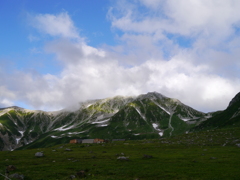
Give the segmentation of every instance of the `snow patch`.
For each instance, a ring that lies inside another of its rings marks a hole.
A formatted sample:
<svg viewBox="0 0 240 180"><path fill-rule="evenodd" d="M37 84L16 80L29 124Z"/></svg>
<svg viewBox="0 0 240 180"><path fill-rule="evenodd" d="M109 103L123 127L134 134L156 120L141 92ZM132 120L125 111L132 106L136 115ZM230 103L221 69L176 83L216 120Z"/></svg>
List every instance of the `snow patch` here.
<svg viewBox="0 0 240 180"><path fill-rule="evenodd" d="M167 109L163 107L159 104L157 102L153 101L157 106L166 112L166 113L170 115L171 114Z"/></svg>
<svg viewBox="0 0 240 180"><path fill-rule="evenodd" d="M87 108L91 106L92 105L94 104L91 103L86 105Z"/></svg>
<svg viewBox="0 0 240 180"><path fill-rule="evenodd" d="M107 120L93 122L90 124L100 124L108 122L110 119L105 119Z"/></svg>
<svg viewBox="0 0 240 180"><path fill-rule="evenodd" d="M82 131L80 132L70 132L68 133L69 135L74 134L76 135L77 134L83 133L87 131Z"/></svg>
<svg viewBox="0 0 240 180"><path fill-rule="evenodd" d="M157 127L158 129L158 125L156 123L152 123L152 125L156 131L157 129L158 131Z"/></svg>
<svg viewBox="0 0 240 180"><path fill-rule="evenodd" d="M18 132L22 135L21 136L20 138L16 138L16 144L18 144L21 139L24 135L24 132L26 131L20 131Z"/></svg>
<svg viewBox="0 0 240 180"><path fill-rule="evenodd" d="M158 134L161 136L163 136L163 131L157 127L159 126L159 125L155 123L152 123L153 128L158 131L160 132Z"/></svg>
<svg viewBox="0 0 240 180"><path fill-rule="evenodd" d="M51 136L51 138L55 138L56 139L61 137L55 136Z"/></svg>
<svg viewBox="0 0 240 180"><path fill-rule="evenodd" d="M184 121L188 121L192 119L190 118L186 118L180 117L180 119Z"/></svg>
<svg viewBox="0 0 240 180"><path fill-rule="evenodd" d="M22 138L16 138L16 144L18 144L20 139Z"/></svg>
<svg viewBox="0 0 240 180"><path fill-rule="evenodd" d="M140 112L140 109L139 109L135 107L134 107L140 116L146 121L146 117Z"/></svg>
<svg viewBox="0 0 240 180"><path fill-rule="evenodd" d="M140 133L136 134L133 135L137 136L141 134Z"/></svg>
<svg viewBox="0 0 240 180"><path fill-rule="evenodd" d="M107 124L100 124L102 125L97 125L97 127L104 127L109 125Z"/></svg>
<svg viewBox="0 0 240 180"><path fill-rule="evenodd" d="M25 131L19 131L19 132L21 135L22 138Z"/></svg>
<svg viewBox="0 0 240 180"><path fill-rule="evenodd" d="M173 133L174 129L171 124L172 114L169 119L169 128L172 129L170 133L170 136L172 136L172 131Z"/></svg>
<svg viewBox="0 0 240 180"><path fill-rule="evenodd" d="M68 125L66 125L59 128L53 130L61 131L65 131L70 129L74 127L75 126L65 127Z"/></svg>
<svg viewBox="0 0 240 180"><path fill-rule="evenodd" d="M104 115L101 115L97 117L96 121L97 121L104 118Z"/></svg>

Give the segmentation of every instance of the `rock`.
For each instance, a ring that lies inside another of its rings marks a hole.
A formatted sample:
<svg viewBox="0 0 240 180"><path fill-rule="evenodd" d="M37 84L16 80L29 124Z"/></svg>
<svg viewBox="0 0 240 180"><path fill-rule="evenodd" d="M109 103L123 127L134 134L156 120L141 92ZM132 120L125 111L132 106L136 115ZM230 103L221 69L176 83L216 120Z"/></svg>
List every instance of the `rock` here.
<svg viewBox="0 0 240 180"><path fill-rule="evenodd" d="M128 161L129 159L129 157L121 156L116 159L118 160L123 160Z"/></svg>
<svg viewBox="0 0 240 180"><path fill-rule="evenodd" d="M35 157L43 157L44 156L43 152L37 152L36 154L35 152Z"/></svg>
<svg viewBox="0 0 240 180"><path fill-rule="evenodd" d="M72 179L75 179L77 177L74 175L70 175L71 180Z"/></svg>
<svg viewBox="0 0 240 180"><path fill-rule="evenodd" d="M209 159L218 159L216 157L212 157Z"/></svg>
<svg viewBox="0 0 240 180"><path fill-rule="evenodd" d="M13 178L21 180L24 180L24 175L21 175L17 173L13 173L15 174L12 174L8 177Z"/></svg>
<svg viewBox="0 0 240 180"><path fill-rule="evenodd" d="M151 155L143 155L143 158L148 159L153 158Z"/></svg>
<svg viewBox="0 0 240 180"><path fill-rule="evenodd" d="M240 147L240 144L235 144L239 147Z"/></svg>
<svg viewBox="0 0 240 180"><path fill-rule="evenodd" d="M78 172L77 171L76 175L81 178L84 178L86 176L85 171L82 170Z"/></svg>
<svg viewBox="0 0 240 180"><path fill-rule="evenodd" d="M106 151L102 151L102 153L106 153Z"/></svg>
<svg viewBox="0 0 240 180"><path fill-rule="evenodd" d="M9 165L5 168L9 171L13 171L16 170L16 167L12 165Z"/></svg>
<svg viewBox="0 0 240 180"><path fill-rule="evenodd" d="M73 151L71 149L67 148L66 147L65 151Z"/></svg>

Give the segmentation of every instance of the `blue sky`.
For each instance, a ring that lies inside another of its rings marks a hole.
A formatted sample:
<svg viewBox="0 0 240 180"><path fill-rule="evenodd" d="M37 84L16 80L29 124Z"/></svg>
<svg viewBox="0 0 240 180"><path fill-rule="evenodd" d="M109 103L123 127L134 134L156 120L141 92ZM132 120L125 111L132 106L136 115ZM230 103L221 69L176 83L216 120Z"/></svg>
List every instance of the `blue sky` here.
<svg viewBox="0 0 240 180"><path fill-rule="evenodd" d="M58 73L59 67L52 65L57 62L52 62L53 58L51 55L43 54L38 54L36 55L30 52L37 48L41 48L46 40L53 38L49 36L41 36L38 31L31 26L29 19L33 16L39 14L58 14L63 12L67 12L73 21L78 30L81 35L86 38L89 45L97 47L103 44L114 44L114 35L111 31L111 24L106 17L107 12L110 5L109 1L101 1L91 0L87 1L83 0L78 1L74 0L70 1L49 1L45 0L41 1L32 1L28 0L20 1L11 0L9 1L1 1L0 9L1 13L0 19L1 25L1 32L0 36L1 40L1 49L0 55L4 58L13 60L17 69L33 68L31 67L37 68L40 73L46 73L49 71ZM32 62L32 59L44 61L43 63Z"/></svg>
<svg viewBox="0 0 240 180"><path fill-rule="evenodd" d="M104 98L119 95L127 96L156 91L172 98L176 98L198 110L207 112L226 108L229 102L235 94L239 92L240 86L240 33L240 13L238 9L240 2L236 0L223 1L213 0L181 0L177 1L171 0L166 1L160 0L122 0L116 1L108 0L32 1L28 0L18 1L0 1L0 23L1 28L0 35L0 107L5 107L15 105L31 109L56 110L90 99Z"/></svg>

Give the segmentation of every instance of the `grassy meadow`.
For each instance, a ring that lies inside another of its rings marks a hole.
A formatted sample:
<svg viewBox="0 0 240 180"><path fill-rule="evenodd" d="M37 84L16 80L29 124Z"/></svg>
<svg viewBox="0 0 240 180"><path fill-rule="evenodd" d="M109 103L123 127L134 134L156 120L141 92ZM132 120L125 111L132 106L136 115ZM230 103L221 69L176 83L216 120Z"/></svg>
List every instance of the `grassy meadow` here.
<svg viewBox="0 0 240 180"><path fill-rule="evenodd" d="M140 140L130 140L123 142L118 142L102 144L63 144L48 148L20 150L12 151L4 151L0 152L0 173L4 175L6 165L14 165L17 169L9 173L11 174L16 173L23 174L26 180L65 180L76 179L109 180L159 180L163 179L194 180L200 180L204 179L211 180L240 179L240 148L235 144L240 144L240 128L233 128L231 129L224 129L193 133L167 138ZM35 157L35 152L44 152L44 157ZM129 157L129 160L117 160L119 156ZM153 156L148 158L143 155ZM0 176L0 180L5 178ZM84 171L82 174L77 172ZM71 151L66 150L71 148Z"/></svg>

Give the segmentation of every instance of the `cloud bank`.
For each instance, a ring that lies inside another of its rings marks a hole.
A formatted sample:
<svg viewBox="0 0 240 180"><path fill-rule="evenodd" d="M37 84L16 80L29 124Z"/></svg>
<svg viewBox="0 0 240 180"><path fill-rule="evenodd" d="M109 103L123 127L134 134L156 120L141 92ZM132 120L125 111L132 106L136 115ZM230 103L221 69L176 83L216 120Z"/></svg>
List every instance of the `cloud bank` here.
<svg viewBox="0 0 240 180"><path fill-rule="evenodd" d="M184 1L140 0L131 3L125 0L114 2L109 10L107 16L112 26L112 30L119 42L116 46L105 46L98 48L89 46L76 27L67 12L56 14L40 14L32 17L33 26L41 33L55 38L47 42L44 47L45 53L55 54L56 59L63 64L61 73L57 75L49 74L41 74L34 72L24 72L18 71L7 76L4 70L0 68L0 93L0 106L14 105L15 101L21 101L35 108L49 110L60 109L90 99L104 98L119 95L136 95L152 91L156 91L172 98L176 98L198 110L205 111L211 111L225 109L230 101L240 88L240 63L239 59L240 51L240 13L238 9L240 2L232 0L227 1L211 0Z"/></svg>

